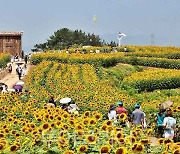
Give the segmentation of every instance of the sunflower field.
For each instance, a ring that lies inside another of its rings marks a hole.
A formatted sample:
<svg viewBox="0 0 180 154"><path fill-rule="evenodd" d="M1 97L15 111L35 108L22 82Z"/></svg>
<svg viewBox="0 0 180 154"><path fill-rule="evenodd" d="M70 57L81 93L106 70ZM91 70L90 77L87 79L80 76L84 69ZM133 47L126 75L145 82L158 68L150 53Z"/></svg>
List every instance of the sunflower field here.
<svg viewBox="0 0 180 154"><path fill-rule="evenodd" d="M133 53L130 57L127 53L123 52L100 53L85 53L87 54L73 53L71 54L64 52L61 53L57 51L50 51L46 53L44 53L34 54L31 59L31 63L35 65L43 61L44 60L51 60L59 62L68 63L80 63L84 64L85 63L102 66L105 67L115 66L118 63L126 63L134 65L138 65L152 67L164 68L175 69L180 69L180 60L178 59L169 59L165 57L165 56L161 58L145 57L139 57L135 54Z"/></svg>
<svg viewBox="0 0 180 154"><path fill-rule="evenodd" d="M153 147L150 147L150 140L149 138L153 133L155 126L153 125L146 129L144 129L140 126L131 128L124 128L112 121L103 119L102 113L98 111L86 111L80 114L70 114L60 108L59 106L55 108L50 107L35 99L29 94L6 93L8 94L1 94L0 103L1 103L0 112L1 117L0 128L0 147L1 153L8 153L12 152L21 153L61 153L65 154L74 153L113 153L117 154L122 153L154 153L171 152L175 153L179 151L179 142L176 143L172 140L160 138L157 145ZM126 116L122 114L118 119L120 121L125 120ZM23 101L28 98L28 101Z"/></svg>
<svg viewBox="0 0 180 154"><path fill-rule="evenodd" d="M152 91L158 89L169 89L176 88L180 87L180 70L162 69L151 69L141 72L133 73L133 74L129 76L124 78L124 83L128 83L129 84L140 91Z"/></svg>
<svg viewBox="0 0 180 154"><path fill-rule="evenodd" d="M180 139L176 141L159 137L156 144L153 145L151 139L156 136L157 130L157 124L154 120L155 114L159 111L159 107L162 102L166 100L173 100L173 105L170 107L177 122L177 130L180 130L180 104L179 106L180 98L179 79L180 73L178 69L151 68L142 66L122 64L116 64L120 62L123 63L136 64L136 59L149 59L149 61L162 59L169 62L178 64L179 60L176 58L167 58L165 55L171 47L162 48L160 47L143 47L127 46L132 49L130 53L120 52L94 53L97 48L89 49L89 53L73 53L73 48L71 54L64 51L60 53L56 52L51 52L34 54L31 59L32 64L37 64L27 74L24 88L28 91L21 93L0 93L0 153L20 153L27 154L31 153L44 154L116 154L141 154L148 153L157 154L161 153L166 154L176 154L180 153ZM138 126L124 125L128 119L127 115L123 113L119 115L115 121L107 119L107 114L111 104L116 104L117 101L122 101L129 114L134 110L134 105L139 102L146 115L147 121L147 127ZM80 109L78 114L69 113L61 109L59 102L60 98L69 97L73 99ZM134 55L132 56L127 54L150 52L164 55L159 57L153 56L151 57ZM51 96L55 98L59 98L56 103L57 107L54 108L46 104ZM180 50L172 47L173 54L178 54L175 50ZM101 51L106 51L106 47L97 49ZM148 84L154 86L150 91ZM117 51L122 51L122 49L117 48ZM108 46L107 51L112 50ZM164 54L159 51L164 51ZM165 85L169 86L167 89Z"/></svg>

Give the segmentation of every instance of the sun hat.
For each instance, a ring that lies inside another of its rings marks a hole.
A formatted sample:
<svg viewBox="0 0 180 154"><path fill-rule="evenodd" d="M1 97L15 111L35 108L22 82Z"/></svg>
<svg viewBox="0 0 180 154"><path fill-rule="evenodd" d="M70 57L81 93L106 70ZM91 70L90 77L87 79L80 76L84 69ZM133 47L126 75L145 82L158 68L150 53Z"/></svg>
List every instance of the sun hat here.
<svg viewBox="0 0 180 154"><path fill-rule="evenodd" d="M139 108L140 106L141 105L137 103L136 105L135 103L135 108Z"/></svg>
<svg viewBox="0 0 180 154"><path fill-rule="evenodd" d="M63 104L69 104L67 103L71 102L71 98L67 97L60 99L60 103Z"/></svg>
<svg viewBox="0 0 180 154"><path fill-rule="evenodd" d="M122 105L124 104L120 101L118 101L117 103L118 105Z"/></svg>

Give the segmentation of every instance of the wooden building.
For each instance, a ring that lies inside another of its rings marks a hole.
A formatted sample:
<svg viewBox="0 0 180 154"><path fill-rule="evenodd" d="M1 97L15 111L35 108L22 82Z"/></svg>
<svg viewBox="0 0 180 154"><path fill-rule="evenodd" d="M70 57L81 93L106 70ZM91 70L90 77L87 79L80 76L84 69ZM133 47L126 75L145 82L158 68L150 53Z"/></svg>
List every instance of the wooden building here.
<svg viewBox="0 0 180 154"><path fill-rule="evenodd" d="M22 54L22 36L23 32L0 32L0 53L10 53L10 54L15 56L16 55L21 56Z"/></svg>

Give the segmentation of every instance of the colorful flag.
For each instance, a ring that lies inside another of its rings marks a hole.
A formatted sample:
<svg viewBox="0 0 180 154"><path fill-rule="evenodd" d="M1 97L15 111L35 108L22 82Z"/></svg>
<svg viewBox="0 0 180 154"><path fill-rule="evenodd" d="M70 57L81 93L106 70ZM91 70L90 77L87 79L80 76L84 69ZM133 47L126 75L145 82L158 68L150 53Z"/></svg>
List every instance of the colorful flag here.
<svg viewBox="0 0 180 154"><path fill-rule="evenodd" d="M97 20L97 19L95 15L94 14L93 21L96 22Z"/></svg>

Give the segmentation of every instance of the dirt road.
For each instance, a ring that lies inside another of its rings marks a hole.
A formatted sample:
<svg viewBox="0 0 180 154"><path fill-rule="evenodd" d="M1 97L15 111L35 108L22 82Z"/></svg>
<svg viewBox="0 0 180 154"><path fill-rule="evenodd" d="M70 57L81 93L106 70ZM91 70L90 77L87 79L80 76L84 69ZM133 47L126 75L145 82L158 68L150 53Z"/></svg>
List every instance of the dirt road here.
<svg viewBox="0 0 180 154"><path fill-rule="evenodd" d="M16 65L15 61L12 65L12 73L6 73L6 74L0 81L1 82L5 83L8 87L8 89L12 89L15 84L19 81L20 81L16 72ZM25 75L22 75L21 80L22 81L23 81L25 76L29 70L30 66L29 62L27 65L27 68L25 72ZM21 62L23 63L19 66L23 67L24 65L24 61Z"/></svg>

